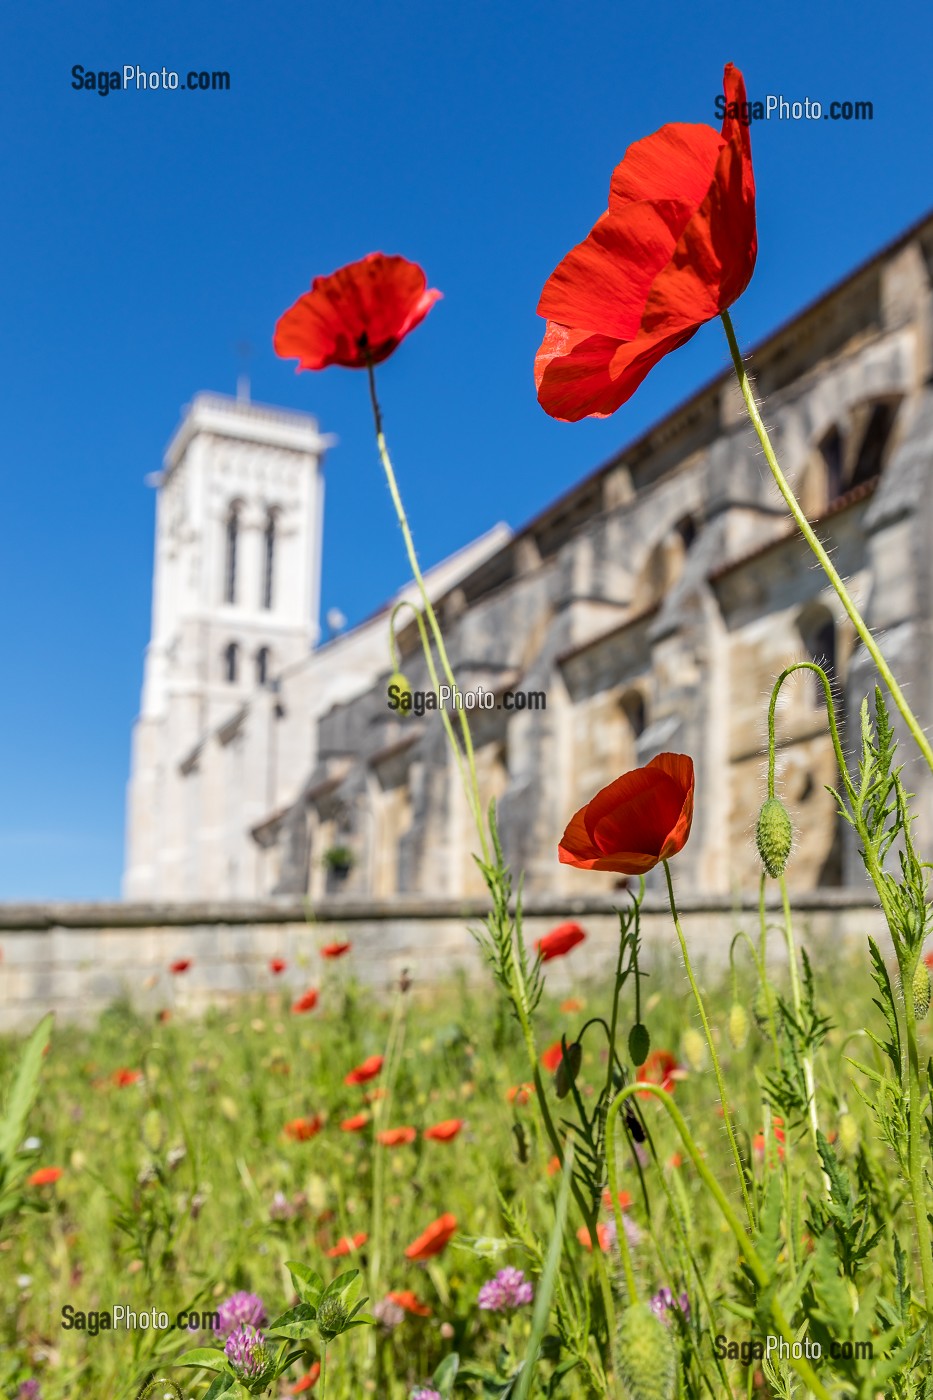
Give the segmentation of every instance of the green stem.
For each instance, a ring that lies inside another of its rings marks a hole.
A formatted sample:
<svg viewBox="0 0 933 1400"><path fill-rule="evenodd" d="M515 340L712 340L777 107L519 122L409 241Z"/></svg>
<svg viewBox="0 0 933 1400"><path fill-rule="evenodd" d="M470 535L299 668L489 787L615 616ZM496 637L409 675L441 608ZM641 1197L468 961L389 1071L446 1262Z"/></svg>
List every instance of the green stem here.
<svg viewBox="0 0 933 1400"><path fill-rule="evenodd" d="M786 879L782 873L779 880L784 916L784 928L794 1009L798 1025L802 1025L802 999L797 962L797 956L793 928L792 915ZM812 1059L808 1050L803 1052L801 1059L808 1101L808 1112L812 1141L816 1149L819 1125ZM823 1172L824 1185L828 1194L830 1187L829 1178Z"/></svg>
<svg viewBox="0 0 933 1400"><path fill-rule="evenodd" d="M643 1083L629 1085L618 1094L608 1110L606 1125L607 1144L613 1143L618 1114L625 1101L637 1092L649 1092L659 1099L670 1116L699 1175L716 1202L763 1294L768 1291L771 1280L763 1263L730 1203L700 1154L683 1117L671 1096L658 1085ZM792 1353L790 1363L819 1400L833 1400L805 1358L794 1358ZM769 1296L768 1306L778 1332L792 1349L797 1339L775 1293Z"/></svg>
<svg viewBox="0 0 933 1400"><path fill-rule="evenodd" d="M800 531L833 587L860 638L886 684L895 704L929 766L933 771L933 749L907 702L893 674L825 549L812 529L780 467L758 409L744 366L728 311L723 311L721 315L740 388L752 423L777 486Z"/></svg>
<svg viewBox="0 0 933 1400"><path fill-rule="evenodd" d="M755 1229L755 1215L747 1188L746 1173L739 1152L733 1129L722 1072L701 994L695 979L685 939L677 910L669 864L666 859L663 863L666 877L671 911L681 948L683 960L703 1027L717 1082L724 1122L741 1188L750 1228Z"/></svg>
<svg viewBox="0 0 933 1400"><path fill-rule="evenodd" d="M399 1065L404 1034L404 1013L407 995L399 989L396 998L386 1048L382 1086L385 1091L384 1096L376 1101L373 1116L373 1189L369 1278L371 1296L378 1297L380 1289L384 1184L386 1152L375 1139L379 1126L388 1120L392 1101L392 1093ZM370 1369L375 1360L377 1328L370 1328L368 1337L369 1345Z"/></svg>
<svg viewBox="0 0 933 1400"><path fill-rule="evenodd" d="M422 602L424 615L430 628L445 677L454 695L457 688L439 624L423 578L403 503L401 499L383 430L381 411L377 396L373 368L369 363L368 370L370 394L375 424L377 447L407 551L409 562ZM469 725L463 707L457 708L470 777L467 793L480 842L484 863L489 864L489 852L476 771L475 758ZM429 667L433 665L428 651Z"/></svg>

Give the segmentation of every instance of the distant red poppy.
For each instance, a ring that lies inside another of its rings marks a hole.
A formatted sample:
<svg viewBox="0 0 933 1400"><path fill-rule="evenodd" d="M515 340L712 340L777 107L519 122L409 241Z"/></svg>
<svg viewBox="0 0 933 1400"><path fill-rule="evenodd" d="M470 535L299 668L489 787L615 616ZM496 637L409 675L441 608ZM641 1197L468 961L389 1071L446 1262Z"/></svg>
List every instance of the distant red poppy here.
<svg viewBox="0 0 933 1400"><path fill-rule="evenodd" d="M157 1012L157 1016L156 1018L158 1022L163 1024L169 1021L171 1017L171 1012L166 1008L162 1008Z"/></svg>
<svg viewBox="0 0 933 1400"><path fill-rule="evenodd" d="M299 1142L308 1141L319 1133L323 1126L324 1121L320 1113L310 1117L300 1117L286 1122L283 1128L283 1132L286 1138L292 1141Z"/></svg>
<svg viewBox="0 0 933 1400"><path fill-rule="evenodd" d="M115 1071L112 1077L114 1083L119 1087L124 1087L137 1083L142 1077L142 1072L139 1070L126 1068L122 1068Z"/></svg>
<svg viewBox="0 0 933 1400"><path fill-rule="evenodd" d="M321 1369L321 1365L319 1361L315 1361L312 1365L308 1372L291 1386L287 1392L291 1395L296 1395L307 1392L313 1388L319 1378Z"/></svg>
<svg viewBox="0 0 933 1400"><path fill-rule="evenodd" d="M324 946L320 950L321 956L328 959L335 959L341 957L351 949L352 945L350 942L334 942Z"/></svg>
<svg viewBox="0 0 933 1400"><path fill-rule="evenodd" d="M443 1142L449 1142L458 1135L463 1125L464 1120L455 1119L441 1121L423 1131L423 1138L434 1141Z"/></svg>
<svg viewBox="0 0 933 1400"><path fill-rule="evenodd" d="M45 1167L35 1170L27 1179L27 1185L37 1187L56 1183L63 1176L63 1169L58 1167Z"/></svg>
<svg viewBox="0 0 933 1400"><path fill-rule="evenodd" d="M640 876L682 849L690 833L694 801L694 765L687 755L661 753L645 766L628 772L600 791L572 817L557 850L560 862L581 868L611 871Z"/></svg>
<svg viewBox="0 0 933 1400"><path fill-rule="evenodd" d="M317 990L312 988L308 990L292 1004L292 1013L303 1013L313 1010L317 1004L319 995Z"/></svg>
<svg viewBox="0 0 933 1400"><path fill-rule="evenodd" d="M752 1143L753 1152L758 1159L763 1160L765 1153L765 1138L763 1133L759 1132L754 1137ZM784 1154L784 1149L782 1145L783 1133L779 1135L776 1129L774 1134L776 1150L779 1160L783 1160Z"/></svg>
<svg viewBox="0 0 933 1400"><path fill-rule="evenodd" d="M390 1291L387 1296L394 1303L405 1311L414 1315L422 1317L432 1316L432 1309L421 1301L411 1290Z"/></svg>
<svg viewBox="0 0 933 1400"><path fill-rule="evenodd" d="M546 962L556 957L565 955L585 939L586 935L580 925L574 922L566 922L557 926L537 941L534 946L540 951L542 962Z"/></svg>
<svg viewBox="0 0 933 1400"><path fill-rule="evenodd" d="M192 959L183 958L173 961L169 966L169 971L174 975L179 975L184 973L189 970L192 965Z"/></svg>
<svg viewBox="0 0 933 1400"><path fill-rule="evenodd" d="M926 954L924 958L924 962L928 969L933 970L933 951L931 951Z"/></svg>
<svg viewBox="0 0 933 1400"><path fill-rule="evenodd" d="M614 413L635 391L659 359L688 341L702 324L725 311L748 286L756 260L755 191L748 126L732 113L741 110L747 96L741 72L727 63L723 80L727 109L720 133L703 124L671 123L631 146L612 175L608 207L585 240L566 256L546 283L537 310L549 323L534 365L539 402L552 417L568 421Z"/></svg>
<svg viewBox="0 0 933 1400"><path fill-rule="evenodd" d="M584 1009L585 1004L582 999L575 997L569 997L560 1003L560 1009L562 1013L572 1014L580 1011Z"/></svg>
<svg viewBox="0 0 933 1400"><path fill-rule="evenodd" d="M396 1128L382 1130L376 1134L376 1139L381 1145L389 1148L404 1145L408 1145L415 1141L417 1134L416 1129L410 1125Z"/></svg>
<svg viewBox="0 0 933 1400"><path fill-rule="evenodd" d="M346 1132L357 1132L361 1131L367 1127L370 1121L369 1115L365 1112L361 1112L340 1122L340 1130Z"/></svg>
<svg viewBox="0 0 933 1400"><path fill-rule="evenodd" d="M425 272L419 266L402 257L375 252L328 275L314 278L310 291L301 296L278 320L273 341L275 352L284 359L298 358L298 370L321 370L333 364L360 370L379 363L389 357L409 332L423 320L442 293L427 287Z"/></svg>
<svg viewBox="0 0 933 1400"><path fill-rule="evenodd" d="M608 1223L600 1222L596 1228L598 1242L601 1250L605 1252L609 1250L613 1237L613 1233ZM592 1250L592 1243L590 1233L586 1226L581 1226L576 1233L576 1239L588 1250Z"/></svg>
<svg viewBox="0 0 933 1400"><path fill-rule="evenodd" d="M646 1061L636 1072L636 1082L658 1085L667 1092L673 1092L677 1079L682 1078L683 1074L674 1055L667 1050L659 1049L651 1052ZM640 1097L652 1097L648 1093L640 1092Z"/></svg>
<svg viewBox="0 0 933 1400"><path fill-rule="evenodd" d="M333 1247L326 1251L326 1257L331 1258L342 1257L361 1248L368 1241L368 1235L364 1232L360 1232L351 1237L347 1236L341 1237Z"/></svg>
<svg viewBox="0 0 933 1400"><path fill-rule="evenodd" d="M632 1203L632 1198L629 1192L623 1190L619 1192L617 1197L622 1210L628 1209ZM611 1193L608 1188L604 1190L602 1198L603 1204L608 1208L612 1208L612 1198Z"/></svg>
<svg viewBox="0 0 933 1400"><path fill-rule="evenodd" d="M560 1041L556 1041L541 1053L540 1060L542 1066L549 1072L555 1071L563 1058L563 1053L562 1046Z"/></svg>
<svg viewBox="0 0 933 1400"><path fill-rule="evenodd" d="M352 1070L345 1076L344 1083L348 1085L360 1085L378 1076L383 1066L383 1057L379 1055L371 1055Z"/></svg>
<svg viewBox="0 0 933 1400"><path fill-rule="evenodd" d="M535 1092L535 1087L533 1083L526 1083L519 1086L512 1086L507 1090L506 1097L509 1102L522 1106L528 1103L531 1094Z"/></svg>
<svg viewBox="0 0 933 1400"><path fill-rule="evenodd" d="M405 1250L405 1257L413 1261L422 1261L435 1256L443 1251L458 1228L458 1223L453 1214L446 1212L427 1227L425 1231Z"/></svg>
<svg viewBox="0 0 933 1400"><path fill-rule="evenodd" d="M286 961L280 958L272 958L269 962L269 970L271 974L278 975L286 970L287 965Z"/></svg>
<svg viewBox="0 0 933 1400"><path fill-rule="evenodd" d="M369 1105L385 1097L387 1091L382 1087L378 1087L364 1093L363 1098L363 1102Z"/></svg>

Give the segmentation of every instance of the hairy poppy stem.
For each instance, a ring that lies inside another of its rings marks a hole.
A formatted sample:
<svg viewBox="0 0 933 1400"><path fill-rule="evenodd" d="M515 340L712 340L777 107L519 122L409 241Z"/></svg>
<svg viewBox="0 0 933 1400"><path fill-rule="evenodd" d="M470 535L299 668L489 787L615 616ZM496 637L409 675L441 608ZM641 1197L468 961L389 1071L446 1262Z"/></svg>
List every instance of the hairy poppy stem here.
<svg viewBox="0 0 933 1400"><path fill-rule="evenodd" d="M752 423L777 486L800 531L833 587L863 644L872 658L898 709L929 767L933 770L933 749L911 709L892 672L840 576L807 519L781 469L759 412L742 359L728 311L724 310L721 315L740 388Z"/></svg>
<svg viewBox="0 0 933 1400"><path fill-rule="evenodd" d="M699 1153L683 1117L669 1093L658 1085L643 1082L630 1085L619 1092L608 1110L605 1129L608 1148L612 1148L619 1111L634 1093L647 1092L657 1097L671 1118L698 1173L712 1195L735 1238L743 1257L754 1277L763 1297L768 1299L768 1307L780 1335L792 1349L797 1339L778 1299L776 1290L768 1288L772 1281L759 1255L718 1182ZM806 1359L794 1356L792 1350L789 1364L794 1368L818 1400L833 1400Z"/></svg>
<svg viewBox="0 0 933 1400"><path fill-rule="evenodd" d="M664 859L663 864L666 877L671 911L681 948L683 960L703 1027L715 1074L727 1133L741 1188L749 1224L752 1229L756 1229L756 1217L748 1192L746 1174L739 1152L731 1120L723 1077L701 994L694 976L685 939L677 910L669 862Z"/></svg>
<svg viewBox="0 0 933 1400"><path fill-rule="evenodd" d="M367 364L370 394L376 433L377 447L405 544L412 573L421 597L424 615L431 630L445 677L453 692L458 690L448 657L440 627L422 575L408 521L398 488L383 429L381 408L377 396L372 362ZM480 842L484 863L488 865L490 858L477 777L475 758L469 725L463 707L457 709L469 772L469 781L464 777L466 792ZM459 750L449 718L442 706L441 713L459 764ZM439 686L431 652L428 648L425 653L430 675L437 692Z"/></svg>

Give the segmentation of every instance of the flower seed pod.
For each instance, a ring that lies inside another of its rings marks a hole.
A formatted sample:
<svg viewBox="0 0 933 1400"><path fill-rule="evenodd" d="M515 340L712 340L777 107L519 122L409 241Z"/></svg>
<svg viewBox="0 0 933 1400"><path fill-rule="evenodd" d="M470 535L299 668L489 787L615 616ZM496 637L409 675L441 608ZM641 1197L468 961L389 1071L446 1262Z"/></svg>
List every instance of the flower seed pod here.
<svg viewBox="0 0 933 1400"><path fill-rule="evenodd" d="M915 1018L919 1021L925 1017L929 1008L931 999L931 984L929 972L924 961L920 960L917 964L912 981L912 993Z"/></svg>
<svg viewBox="0 0 933 1400"><path fill-rule="evenodd" d="M776 993L772 985L768 981L760 984L754 1003L753 1012L757 1026L761 1031L770 1033L772 1017L778 1030L780 1033L780 1022L777 1015L778 1010Z"/></svg>
<svg viewBox="0 0 933 1400"><path fill-rule="evenodd" d="M582 1061L582 1045L578 1042L574 1042L566 1046L566 1053L562 1056L554 1076L554 1085L557 1099L564 1099L570 1091L572 1085L575 1081Z"/></svg>
<svg viewBox="0 0 933 1400"><path fill-rule="evenodd" d="M670 1329L664 1325L647 1304L631 1304L623 1314L617 1330L616 1343L616 1371L620 1385L617 1393L620 1400L673 1400L676 1388L678 1360L675 1343Z"/></svg>
<svg viewBox="0 0 933 1400"><path fill-rule="evenodd" d="M858 1149L860 1137L858 1126L854 1117L850 1112L846 1111L840 1115L837 1132L837 1140L844 1153L849 1156L854 1156Z"/></svg>
<svg viewBox="0 0 933 1400"><path fill-rule="evenodd" d="M412 714L412 696L411 687L406 677L400 672L395 672L390 675L387 685L387 691L391 708L395 714L403 718L409 718Z"/></svg>
<svg viewBox="0 0 933 1400"><path fill-rule="evenodd" d="M692 1025L684 1031L682 1038L682 1047L684 1056L691 1068L698 1072L703 1068L706 1057L706 1043L703 1037Z"/></svg>
<svg viewBox="0 0 933 1400"><path fill-rule="evenodd" d="M734 1050L739 1051L743 1049L747 1041L749 1026L749 1020L746 1009L737 1001L732 1004L729 1012L728 1027L729 1040ZM765 1016L767 1019L767 1009L765 1009Z"/></svg>
<svg viewBox="0 0 933 1400"><path fill-rule="evenodd" d="M783 875L792 844L793 832L790 818L782 802L776 797L770 797L764 803L759 814L756 829L756 843L760 857L768 875L774 879Z"/></svg>
<svg viewBox="0 0 933 1400"><path fill-rule="evenodd" d="M631 1027L628 1038L628 1047L631 1060L635 1066L642 1066L647 1059L650 1049L650 1037L646 1026L639 1021Z"/></svg>

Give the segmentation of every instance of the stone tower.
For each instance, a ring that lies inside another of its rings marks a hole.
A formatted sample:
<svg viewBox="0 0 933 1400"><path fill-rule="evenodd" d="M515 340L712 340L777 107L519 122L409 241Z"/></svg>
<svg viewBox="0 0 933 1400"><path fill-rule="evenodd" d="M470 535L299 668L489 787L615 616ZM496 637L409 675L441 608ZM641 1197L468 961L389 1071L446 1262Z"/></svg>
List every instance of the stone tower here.
<svg viewBox="0 0 933 1400"><path fill-rule="evenodd" d="M146 654L141 709L134 731L132 765L128 796L127 851L124 897L142 899L183 898L196 883L186 870L192 848L190 828L211 823L209 805L198 799L198 811L190 810L198 786L183 782L209 732L234 719L247 700L271 686L277 674L306 655L317 642L323 509L322 457L330 442L310 415L201 392L190 404L165 454L163 471L151 479L158 488L151 639Z"/></svg>

